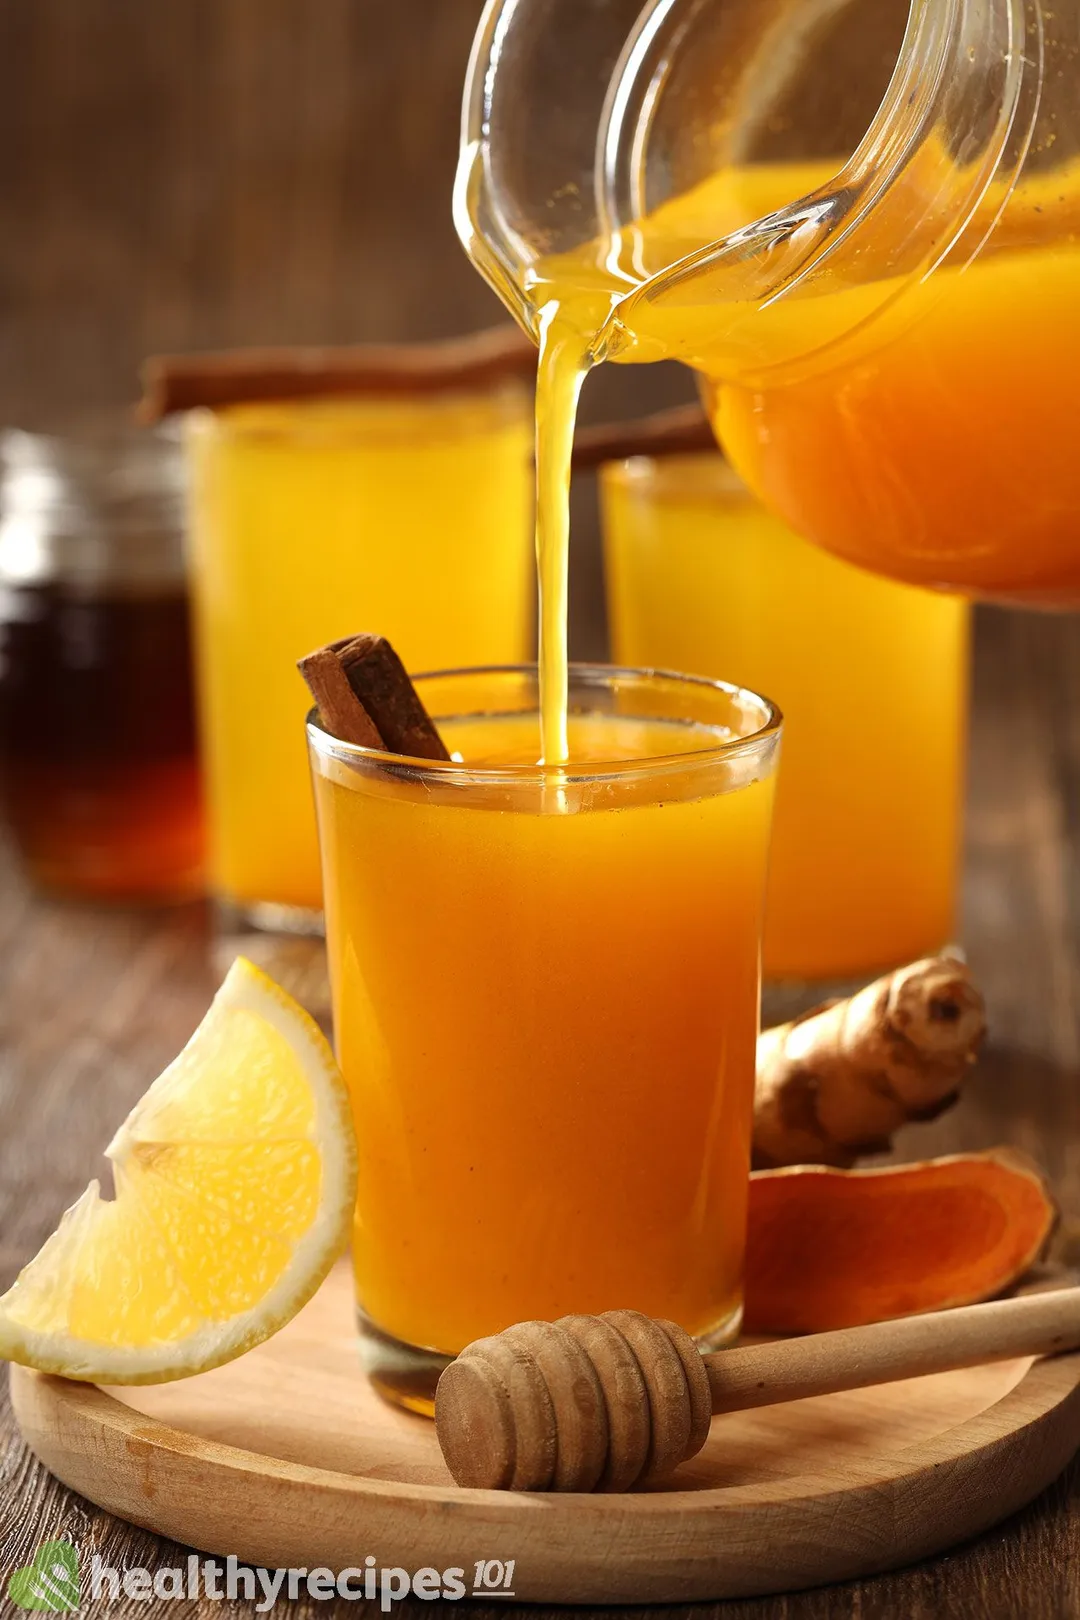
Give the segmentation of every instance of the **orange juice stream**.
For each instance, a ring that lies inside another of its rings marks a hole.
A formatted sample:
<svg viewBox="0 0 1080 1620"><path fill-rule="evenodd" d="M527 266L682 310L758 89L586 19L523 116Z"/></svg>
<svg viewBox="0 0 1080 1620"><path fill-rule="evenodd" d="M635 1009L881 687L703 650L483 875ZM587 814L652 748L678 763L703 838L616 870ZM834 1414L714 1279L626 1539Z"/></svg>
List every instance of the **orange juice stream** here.
<svg viewBox="0 0 1080 1620"><path fill-rule="evenodd" d="M536 538L539 614L540 743L542 763L557 764L567 761L569 523L569 471L578 399L585 373L578 334L563 327L554 308L541 317L539 375L543 380L536 397Z"/></svg>

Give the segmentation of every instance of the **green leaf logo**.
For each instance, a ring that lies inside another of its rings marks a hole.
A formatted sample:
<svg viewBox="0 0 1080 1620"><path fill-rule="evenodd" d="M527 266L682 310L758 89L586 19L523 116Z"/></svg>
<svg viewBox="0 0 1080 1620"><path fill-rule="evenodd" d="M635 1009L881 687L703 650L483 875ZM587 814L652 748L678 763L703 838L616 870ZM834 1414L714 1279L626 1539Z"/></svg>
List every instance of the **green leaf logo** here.
<svg viewBox="0 0 1080 1620"><path fill-rule="evenodd" d="M65 1613L76 1610L81 1602L77 1550L69 1540L51 1540L42 1544L31 1564L15 1571L8 1582L7 1593L13 1603L25 1610Z"/></svg>

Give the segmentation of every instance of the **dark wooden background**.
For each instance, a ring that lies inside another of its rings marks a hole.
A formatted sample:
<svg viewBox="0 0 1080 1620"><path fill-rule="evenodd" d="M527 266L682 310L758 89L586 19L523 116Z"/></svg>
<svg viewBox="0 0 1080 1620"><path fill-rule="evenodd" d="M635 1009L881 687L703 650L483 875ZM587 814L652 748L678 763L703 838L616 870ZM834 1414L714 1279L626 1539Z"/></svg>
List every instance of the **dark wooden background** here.
<svg viewBox="0 0 1080 1620"><path fill-rule="evenodd" d="M146 353L245 345L422 339L472 330L509 316L469 263L452 229L451 204L464 73L483 0L0 0L0 410L9 423L46 430L103 410L124 410L138 395L138 366ZM591 420L692 397L693 389L675 368L606 368L590 382L582 417ZM593 490L584 480L575 495L574 650L583 657L603 651L596 629L602 595Z"/></svg>
<svg viewBox="0 0 1080 1620"><path fill-rule="evenodd" d="M0 279L5 309L2 355L6 406L28 425L132 397L139 360L147 351L269 342L319 342L432 336L482 325L500 310L457 247L449 214L461 83L480 0L23 0L0 4Z"/></svg>
<svg viewBox="0 0 1080 1620"><path fill-rule="evenodd" d="M424 337L486 325L499 309L458 250L449 215L461 79L481 0L0 0L0 422L47 428L84 413L120 409L135 396L138 360L148 351L246 343ZM1080 635L1072 620L984 613L978 627L964 936L990 999L994 1042L959 1111L900 1145L908 1155L1012 1140L1043 1160L1063 1199L1062 1254L1080 1250L1080 706ZM0 1281L5 1287L102 1162L98 1153L120 1117L197 1024L214 983L204 912L106 913L38 901L27 892L8 853L0 851ZM814 1594L703 1610L735 1620L925 1620L1080 1616L1080 1498L1075 1471L1013 1523L916 1570ZM27 1454L12 1425L5 1391L0 1401L0 1586L48 1535L66 1534L114 1564L176 1564L176 1551L108 1518L52 1482ZM576 498L574 646L583 655L604 645L590 489L584 483ZM593 382L587 414L615 413L687 392L685 379L612 370ZM337 1616L373 1605L297 1603L296 1616ZM122 1603L107 1612L165 1620L172 1605Z"/></svg>

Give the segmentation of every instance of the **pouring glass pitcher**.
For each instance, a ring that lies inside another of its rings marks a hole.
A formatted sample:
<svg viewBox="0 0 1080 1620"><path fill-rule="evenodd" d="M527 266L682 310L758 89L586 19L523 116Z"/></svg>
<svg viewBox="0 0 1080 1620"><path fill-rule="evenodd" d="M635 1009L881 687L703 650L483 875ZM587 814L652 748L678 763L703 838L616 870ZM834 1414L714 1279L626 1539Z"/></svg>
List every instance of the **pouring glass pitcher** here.
<svg viewBox="0 0 1080 1620"><path fill-rule="evenodd" d="M795 529L850 560L895 577L984 596L1061 607L1080 599L1080 0L643 0L488 0L471 61L455 207L458 229L472 258L519 319L536 333L569 314L594 360L680 359L698 370L717 434L742 476Z"/></svg>

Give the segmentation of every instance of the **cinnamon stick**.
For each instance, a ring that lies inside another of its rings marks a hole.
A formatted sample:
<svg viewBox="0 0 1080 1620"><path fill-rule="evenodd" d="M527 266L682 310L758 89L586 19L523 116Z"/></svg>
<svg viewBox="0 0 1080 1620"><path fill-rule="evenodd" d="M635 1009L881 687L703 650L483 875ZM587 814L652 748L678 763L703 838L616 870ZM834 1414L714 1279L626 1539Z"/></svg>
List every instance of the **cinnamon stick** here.
<svg viewBox="0 0 1080 1620"><path fill-rule="evenodd" d="M579 432L573 450L572 467L576 471L597 467L605 462L622 460L637 456L661 457L710 450L718 453L716 441L708 418L699 403L672 408L631 421L604 424Z"/></svg>
<svg viewBox="0 0 1080 1620"><path fill-rule="evenodd" d="M299 660L298 667L313 697L324 729L335 737L354 745L381 750L385 747L383 738L352 687L341 660L332 647L323 647Z"/></svg>
<svg viewBox="0 0 1080 1620"><path fill-rule="evenodd" d="M140 421L150 425L173 413L200 407L216 408L245 402L280 401L368 394L432 393L489 387L512 377L530 378L535 373L537 349L531 339L515 325L505 323L464 336L424 343L321 347L261 348L150 357L142 366L143 395L137 410Z"/></svg>
<svg viewBox="0 0 1080 1620"><path fill-rule="evenodd" d="M324 728L345 741L410 757L449 761L451 757L401 661L388 640L380 636L364 633L338 640L302 659L298 666L314 697Z"/></svg>
<svg viewBox="0 0 1080 1620"><path fill-rule="evenodd" d="M385 637L363 633L333 644L352 689L373 721L389 751L409 756L449 761L451 757L398 655Z"/></svg>

